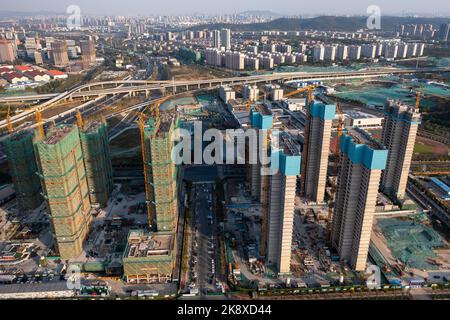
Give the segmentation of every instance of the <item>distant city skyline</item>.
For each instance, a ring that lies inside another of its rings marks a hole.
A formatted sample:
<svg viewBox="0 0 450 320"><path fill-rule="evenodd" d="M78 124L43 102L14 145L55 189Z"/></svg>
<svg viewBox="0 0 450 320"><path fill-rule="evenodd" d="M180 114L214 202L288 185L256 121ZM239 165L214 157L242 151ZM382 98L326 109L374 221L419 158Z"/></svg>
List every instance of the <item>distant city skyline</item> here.
<svg viewBox="0 0 450 320"><path fill-rule="evenodd" d="M59 13L64 13L69 5L76 5L80 6L82 13L101 15L136 15L147 16L151 15L212 14L233 14L248 11L269 11L283 15L366 15L366 8L371 5L379 5L382 14L395 15L402 15L411 14L441 16L450 14L450 8L445 0L414 1L414 3L402 1L379 0L375 1L371 0L344 0L336 1L324 0L317 4L306 1L284 0L273 1L265 0L249 0L243 1L239 0L217 1L193 0L187 2L180 0L154 0L150 2L143 0L113 1L99 0L95 1L81 0L63 0L56 2L52 0L42 0L37 3L31 0L24 0L16 2L3 2L1 11L26 12L34 12L45 11Z"/></svg>

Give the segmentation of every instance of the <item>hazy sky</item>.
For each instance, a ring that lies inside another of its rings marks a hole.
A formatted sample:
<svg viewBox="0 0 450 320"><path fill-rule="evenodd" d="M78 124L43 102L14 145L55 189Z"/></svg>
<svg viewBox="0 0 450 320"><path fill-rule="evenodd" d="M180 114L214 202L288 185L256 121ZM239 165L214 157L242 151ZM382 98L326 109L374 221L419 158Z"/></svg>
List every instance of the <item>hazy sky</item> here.
<svg viewBox="0 0 450 320"><path fill-rule="evenodd" d="M43 11L65 12L68 6L74 4L80 6L82 13L90 14L139 15L168 14L181 14L204 13L212 14L225 13L237 13L248 10L268 10L279 13L292 15L303 14L358 14L365 15L367 7L372 4L377 5L381 8L381 12L387 14L417 13L439 15L450 13L450 7L449 0L321 0L317 1L309 0L205 0L22 0L10 1L2 0L1 11L24 11L28 12Z"/></svg>

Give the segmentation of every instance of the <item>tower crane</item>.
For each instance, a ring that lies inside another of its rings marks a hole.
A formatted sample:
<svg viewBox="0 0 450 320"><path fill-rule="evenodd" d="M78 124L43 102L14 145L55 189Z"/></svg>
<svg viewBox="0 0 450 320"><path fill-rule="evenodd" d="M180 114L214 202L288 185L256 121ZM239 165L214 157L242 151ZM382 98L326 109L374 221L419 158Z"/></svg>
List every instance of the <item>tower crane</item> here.
<svg viewBox="0 0 450 320"><path fill-rule="evenodd" d="M45 135L45 133L42 116L41 110L37 109L36 110L36 120L38 128L39 136L42 139L44 139Z"/></svg>
<svg viewBox="0 0 450 320"><path fill-rule="evenodd" d="M416 112L419 112L420 110L420 102L422 94L422 89L419 89L416 94L415 109Z"/></svg>
<svg viewBox="0 0 450 320"><path fill-rule="evenodd" d="M302 92L307 91L309 95L308 98L312 98L312 90L318 86L316 85L310 85L303 87L293 91L283 96L286 98ZM311 101L310 99L309 101Z"/></svg>
<svg viewBox="0 0 450 320"><path fill-rule="evenodd" d="M147 211L149 221L149 225L153 225L153 213L151 203L151 193L149 177L147 169L148 163L144 130L145 125L144 114L142 111L139 118L139 124L141 143L142 155L144 171L144 177L146 193L146 199Z"/></svg>
<svg viewBox="0 0 450 320"><path fill-rule="evenodd" d="M14 130L13 129L12 122L11 124L10 111L10 106L8 106L7 114L6 119L7 125L7 129L9 134L12 134Z"/></svg>
<svg viewBox="0 0 450 320"><path fill-rule="evenodd" d="M83 128L83 120L82 115L79 109L78 109L76 114L77 124L78 128L81 129Z"/></svg>

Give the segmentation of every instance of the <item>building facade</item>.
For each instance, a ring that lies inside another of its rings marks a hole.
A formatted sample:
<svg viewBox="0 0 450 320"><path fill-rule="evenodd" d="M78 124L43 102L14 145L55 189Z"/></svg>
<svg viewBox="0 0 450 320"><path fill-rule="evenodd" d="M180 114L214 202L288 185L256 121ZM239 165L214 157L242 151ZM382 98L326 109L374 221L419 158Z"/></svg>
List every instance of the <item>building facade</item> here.
<svg viewBox="0 0 450 320"><path fill-rule="evenodd" d="M53 230L59 255L63 260L76 258L82 253L84 241L87 237L92 220L88 186L78 127L70 125L53 128L41 141L38 141L35 145L39 172L45 200L46 200L52 223Z"/></svg>
<svg viewBox="0 0 450 320"><path fill-rule="evenodd" d="M92 205L97 205L101 207L106 207L108 200L113 188L113 179L108 136L106 124L99 121L95 121L90 124L84 129L80 131L80 137L84 161L88 183L90 200Z"/></svg>
<svg viewBox="0 0 450 320"><path fill-rule="evenodd" d="M267 240L267 263L274 266L278 274L290 274L294 217L294 211L297 177L300 172L301 158L299 145L296 145L288 135L283 133L280 137L280 149L272 149L271 156L271 166L272 174L268 176L269 181L268 190Z"/></svg>
<svg viewBox="0 0 450 320"><path fill-rule="evenodd" d="M421 120L421 115L414 107L403 104L397 101L389 100L384 109L385 114L382 135L382 143L389 151L386 168L383 172L381 182L381 190L388 195L395 199L400 200L404 198L406 191L407 182L417 134L419 125Z"/></svg>
<svg viewBox="0 0 450 320"><path fill-rule="evenodd" d="M318 102L312 101L307 112L305 132L305 139L302 157L302 161L301 180L301 185L302 195L308 199L314 202L320 203L324 201L330 143L331 136L332 122L335 117L336 105L328 105ZM306 106L310 105L307 101Z"/></svg>
<svg viewBox="0 0 450 320"><path fill-rule="evenodd" d="M156 120L150 118L149 122L141 130L142 139L144 148L143 155L144 169L147 199L147 208L149 216L149 222L150 226L156 226L156 230L161 231L175 231L178 218L178 168L174 163L172 157L173 140L172 135L175 129L179 127L179 117L174 114L167 114L164 118Z"/></svg>
<svg viewBox="0 0 450 320"><path fill-rule="evenodd" d="M337 183L337 188L331 232L331 238L332 244L337 250L341 260L349 264L355 271L365 271L370 241L378 191L382 171L385 167L388 151L365 132L361 129L355 127L342 136L340 142L340 166Z"/></svg>
<svg viewBox="0 0 450 320"><path fill-rule="evenodd" d="M0 63L4 63L8 62L9 63L13 63L16 59L17 57L15 47L12 41L11 41L4 39L0 39Z"/></svg>
<svg viewBox="0 0 450 320"><path fill-rule="evenodd" d="M52 43L51 42L52 54L52 61L55 66L63 68L68 66L69 64L67 45L65 41L56 41Z"/></svg>
<svg viewBox="0 0 450 320"><path fill-rule="evenodd" d="M4 144L4 149L8 159L8 163L9 173L13 182L19 209L23 211L31 210L36 208L42 203L43 199L41 195L41 189L40 180L37 174L37 167L34 149L33 148L33 132L27 131L21 131L11 136Z"/></svg>
<svg viewBox="0 0 450 320"><path fill-rule="evenodd" d="M87 39L89 40L82 40L80 41L81 51L82 58L83 68L87 68L95 64L96 60L96 53L94 40L91 38Z"/></svg>

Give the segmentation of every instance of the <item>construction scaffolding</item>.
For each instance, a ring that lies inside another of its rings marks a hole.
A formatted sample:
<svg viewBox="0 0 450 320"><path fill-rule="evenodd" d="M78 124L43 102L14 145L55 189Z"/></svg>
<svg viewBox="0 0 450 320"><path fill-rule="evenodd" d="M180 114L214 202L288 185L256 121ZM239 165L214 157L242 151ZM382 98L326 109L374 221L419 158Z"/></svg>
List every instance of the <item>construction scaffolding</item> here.
<svg viewBox="0 0 450 320"><path fill-rule="evenodd" d="M41 140L35 144L35 149L44 197L47 202L59 254L62 259L69 259L78 257L81 253L83 244L87 236L92 219L87 180L78 128L71 125L65 125L54 128Z"/></svg>
<svg viewBox="0 0 450 320"><path fill-rule="evenodd" d="M176 260L176 256L174 248L174 233L161 232L147 233L142 230L132 230L129 234L127 246L124 253L123 258L124 275L126 279L127 283L162 283L172 281L172 273L174 269Z"/></svg>
<svg viewBox="0 0 450 320"><path fill-rule="evenodd" d="M145 126L141 120L141 132L144 172L146 182L147 204L149 219L149 224L153 227L156 223L156 230L161 231L174 231L176 227L178 212L177 185L178 170L172 159L172 148L173 146L172 135L175 129L179 127L180 123L179 117L174 113L166 113L155 121L151 117Z"/></svg>
<svg viewBox="0 0 450 320"><path fill-rule="evenodd" d="M106 206L113 187L113 178L108 136L107 128L106 124L100 121L94 121L88 126L80 131L80 137L89 190L91 204L96 204L102 207Z"/></svg>
<svg viewBox="0 0 450 320"><path fill-rule="evenodd" d="M21 131L14 134L4 142L4 148L8 161L9 172L11 176L16 194L19 210L24 211L35 209L41 204L43 200L40 193L41 187L39 178L37 174L37 167L35 155L33 147L33 131Z"/></svg>
<svg viewBox="0 0 450 320"><path fill-rule="evenodd" d="M439 269L436 262L437 255L435 250L445 245L441 236L434 230L430 227L412 220L403 220L396 218L385 218L378 220L378 225L387 241L387 244L394 258L399 260L408 267L423 270L434 270Z"/></svg>

